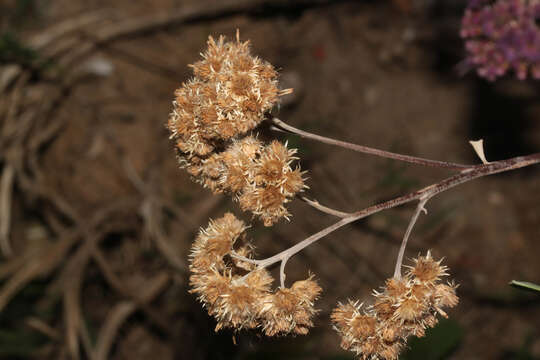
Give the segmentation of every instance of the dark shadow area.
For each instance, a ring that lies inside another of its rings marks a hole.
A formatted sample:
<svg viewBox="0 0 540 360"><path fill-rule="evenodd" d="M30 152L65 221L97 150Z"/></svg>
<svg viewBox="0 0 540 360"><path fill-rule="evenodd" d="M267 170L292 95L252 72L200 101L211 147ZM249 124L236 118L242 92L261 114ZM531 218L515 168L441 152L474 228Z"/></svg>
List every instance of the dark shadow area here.
<svg viewBox="0 0 540 360"><path fill-rule="evenodd" d="M474 140L479 139L484 139L484 148L489 161L498 160L528 154L538 150L536 144L531 143L528 135L533 125L538 120L532 118L528 108L538 102L538 98L533 89L531 94L525 96L520 94L513 95L500 86L481 80L476 80L473 86L473 99L471 112L469 116L470 132L470 138ZM526 87L525 84L516 83L515 85Z"/></svg>

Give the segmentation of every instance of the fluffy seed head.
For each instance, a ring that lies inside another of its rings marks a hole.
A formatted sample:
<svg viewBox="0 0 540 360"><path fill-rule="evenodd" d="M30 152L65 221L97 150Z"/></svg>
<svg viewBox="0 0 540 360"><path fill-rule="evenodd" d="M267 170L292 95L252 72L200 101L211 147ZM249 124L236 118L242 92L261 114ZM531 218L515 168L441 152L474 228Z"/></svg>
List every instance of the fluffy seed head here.
<svg viewBox="0 0 540 360"><path fill-rule="evenodd" d="M182 138L185 142L191 136L195 134L211 143L219 139L226 140L243 134L255 128L264 118L264 113L272 108L278 99L279 93L277 86L277 74L271 65L251 55L248 42L233 41L228 43L221 35L217 41L210 36L207 43L208 48L202 55L203 59L192 65L195 79L183 84L175 93L176 99L168 126L173 136ZM188 148L192 152L198 153L196 149Z"/></svg>
<svg viewBox="0 0 540 360"><path fill-rule="evenodd" d="M217 320L216 331L227 327L235 330L259 328L268 336L293 334L306 334L313 325L312 319L317 312L314 308L314 302L319 296L321 289L311 276L305 280L295 282L290 288L281 288L273 292L270 286L273 280L266 269L257 268L246 259L238 259L237 254L249 258L253 248L248 244L237 244L245 240L245 224L228 212L221 218L210 222L206 229L201 230L192 247L190 263L191 274L190 278L191 292L195 294L211 316Z"/></svg>
<svg viewBox="0 0 540 360"><path fill-rule="evenodd" d="M402 279L392 278L387 280L381 291L374 291L375 303L362 312L359 303L339 304L331 316L334 327L342 337L341 347L354 352L362 359L381 360L397 359L409 336L421 337L425 335L426 328L434 326L437 322L437 313L446 318L443 308L456 306L458 299L455 293L456 286L452 284L443 284L439 282L441 277L447 274L447 268L441 265L440 261L434 261L429 251L426 256L421 256L414 260L414 264Z"/></svg>
<svg viewBox="0 0 540 360"><path fill-rule="evenodd" d="M262 308L261 316L265 319L263 329L266 335L270 336L287 334L292 333L294 334L305 335L313 325L312 319L316 312L313 306L313 302L319 295L322 289L310 277L309 279L295 282L290 288L280 288L273 294L267 297Z"/></svg>
<svg viewBox="0 0 540 360"><path fill-rule="evenodd" d="M447 275L447 266L441 266L441 261L435 261L432 257L430 252L428 251L425 257L420 256L414 260L414 264L409 271L411 276L420 282L425 283L433 283L438 280L443 276Z"/></svg>
<svg viewBox="0 0 540 360"><path fill-rule="evenodd" d="M241 42L237 33L236 41L226 42L222 35L216 40L209 36L206 50L202 54L202 59L192 65L194 76L175 91L175 98L167 126L175 143L180 165L199 183L216 193L227 193L240 202L242 208L260 218L266 226L270 226L280 219L289 215L284 204L305 187L300 168L290 168L296 151L276 141L266 145L247 133L257 127L277 101L279 96L290 93L291 89L279 91L277 85L277 73L271 64L251 55L249 42Z"/></svg>

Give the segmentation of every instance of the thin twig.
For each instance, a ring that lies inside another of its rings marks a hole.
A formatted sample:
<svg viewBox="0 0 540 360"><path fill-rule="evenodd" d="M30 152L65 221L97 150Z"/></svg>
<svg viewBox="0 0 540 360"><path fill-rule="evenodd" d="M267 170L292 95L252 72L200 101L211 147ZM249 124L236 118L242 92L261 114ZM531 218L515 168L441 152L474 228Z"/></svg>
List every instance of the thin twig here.
<svg viewBox="0 0 540 360"><path fill-rule="evenodd" d="M27 317L24 322L27 326L45 335L52 340L57 341L61 340L61 334L57 330L53 328L42 320L38 318L34 317Z"/></svg>
<svg viewBox="0 0 540 360"><path fill-rule="evenodd" d="M78 31L87 26L95 25L96 22L100 22L110 14L110 10L98 10L98 11L87 13L77 17L73 17L51 27L45 31L40 33L29 40L29 45L37 51L47 50L53 42L57 41L59 38L69 36L74 32Z"/></svg>
<svg viewBox="0 0 540 360"><path fill-rule="evenodd" d="M108 354L114 343L117 334L121 326L129 316L131 316L136 309L135 303L128 301L123 301L114 306L108 314L106 320L99 333L96 346L91 358L93 360L104 360L108 358Z"/></svg>
<svg viewBox="0 0 540 360"><path fill-rule="evenodd" d="M7 280L0 289L0 311L2 311L15 294L33 279L37 276L45 276L57 266L65 257L68 251L77 240L80 235L80 231L71 231L58 240L49 247L45 249L38 256L37 254L20 269Z"/></svg>
<svg viewBox="0 0 540 360"><path fill-rule="evenodd" d="M133 301L147 316L151 322L166 333L169 329L169 325L166 319L160 316L152 309L142 301L140 293L138 289L134 290L126 285L116 274L110 266L105 256L97 245L95 245L92 250L92 257L96 262L109 285L123 296Z"/></svg>
<svg viewBox="0 0 540 360"><path fill-rule="evenodd" d="M79 342L83 320L81 308L81 292L84 275L85 270L89 260L89 246L80 246L77 251L70 259L65 268L69 275L66 279L63 289L63 303L64 313L65 333L66 341L69 353L73 359L80 359L80 342ZM96 241L95 235L86 241L91 242Z"/></svg>
<svg viewBox="0 0 540 360"><path fill-rule="evenodd" d="M280 271L280 282L281 288L285 288L285 281L286 277L285 270L286 263L288 259L289 258L284 258L281 260Z"/></svg>
<svg viewBox="0 0 540 360"><path fill-rule="evenodd" d="M280 129L296 134L302 137L318 141L327 144L337 146L354 151L373 155L385 158L393 159L419 165L457 170L463 170L471 168L475 166L427 159L385 151L360 145L338 140L314 134L301 130L289 125L277 118L272 118L270 121Z"/></svg>
<svg viewBox="0 0 540 360"><path fill-rule="evenodd" d="M9 237L10 233L11 215L11 201L13 189L13 185L15 172L13 167L9 164L6 164L3 170L0 182L0 249L4 257L11 257L13 253Z"/></svg>
<svg viewBox="0 0 540 360"><path fill-rule="evenodd" d="M203 3L190 6L183 6L177 10L157 13L129 18L123 21L115 22L109 25L102 27L96 31L92 31L92 42L86 42L70 51L70 53L63 58L61 64L68 65L74 63L90 53L97 48L106 46L115 41L142 35L174 25L182 24L189 21L202 20L215 17L238 14L255 10L264 2L259 0L255 1L251 0L230 0L226 2L222 2L219 6L209 6Z"/></svg>
<svg viewBox="0 0 540 360"><path fill-rule="evenodd" d="M394 278L401 279L401 270L403 258L407 243L413 228L421 212L423 211L427 212L424 207L430 197L425 197L420 200L410 221L406 231L403 238L398 255L395 267Z"/></svg>
<svg viewBox="0 0 540 360"><path fill-rule="evenodd" d="M481 177L528 166L535 164L540 163L540 152L526 156L522 156L480 165L474 167L447 178L435 184L426 187L417 191L401 196L385 202L377 204L354 213L350 216L345 218L314 234L293 246L275 255L265 259L258 260L250 259L237 255L233 256L240 260L255 264L260 268L267 267L284 259L288 259L308 246L336 230L350 223L387 209L393 208L412 201L430 198L440 193L462 184Z"/></svg>
<svg viewBox="0 0 540 360"><path fill-rule="evenodd" d="M308 198L304 196L300 196L299 199L300 199L309 205L318 210L324 213L332 215L343 218L351 216L354 213L341 212L343 211L336 210L320 204L318 201L309 199Z"/></svg>
<svg viewBox="0 0 540 360"><path fill-rule="evenodd" d="M129 158L125 157L123 162L125 171L129 179L136 188L144 197L143 201L140 208L140 213L144 220L147 232L151 235L155 243L156 247L170 264L180 271L185 272L188 268L186 264L177 254L174 248L171 244L161 225L161 219L164 206L160 203L158 195L154 193L149 185L144 182L135 169Z"/></svg>
<svg viewBox="0 0 540 360"><path fill-rule="evenodd" d="M113 308L110 312L98 335L94 352L91 357L91 360L104 360L109 358L109 353L120 328L128 317L136 311L138 303L130 301L122 301ZM145 283L140 292L139 300L142 304L146 304L152 301L164 290L170 279L168 275L164 273L160 273L146 283Z"/></svg>

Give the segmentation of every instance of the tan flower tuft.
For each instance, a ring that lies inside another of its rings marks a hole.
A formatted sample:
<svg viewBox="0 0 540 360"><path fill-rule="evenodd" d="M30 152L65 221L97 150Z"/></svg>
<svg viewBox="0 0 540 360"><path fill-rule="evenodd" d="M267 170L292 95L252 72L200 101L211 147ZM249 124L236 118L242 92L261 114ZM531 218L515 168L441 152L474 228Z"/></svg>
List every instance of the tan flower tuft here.
<svg viewBox="0 0 540 360"><path fill-rule="evenodd" d="M192 247L190 268L194 274L202 274L217 270L221 270L225 269L225 264L222 258L229 252L235 242L242 234L245 228L244 223L235 218L232 214L228 213L223 217L210 223L206 229L201 230Z"/></svg>
<svg viewBox="0 0 540 360"><path fill-rule="evenodd" d="M434 301L438 306L443 307L454 307L458 304L459 300L455 292L457 286L452 283L448 284L437 284L434 290L434 295L435 299Z"/></svg>
<svg viewBox="0 0 540 360"><path fill-rule="evenodd" d="M431 253L428 251L426 257L421 257L421 256L414 260L415 264L411 267L410 272L418 281L427 283L431 283L439 280L442 276L446 276L447 266L441 266L441 261L436 261L431 257Z"/></svg>
<svg viewBox="0 0 540 360"><path fill-rule="evenodd" d="M312 319L316 312L312 304L320 294L321 288L310 277L309 279L295 282L290 288L280 288L274 294L267 296L260 314L264 320L263 330L267 336L290 334L290 333L304 335L308 333L309 328L313 326Z"/></svg>
<svg viewBox="0 0 540 360"><path fill-rule="evenodd" d="M190 284L192 288L191 293L197 294L200 301L207 307L209 314L214 315L217 311L216 305L221 295L227 292L231 285L231 278L222 275L214 269L209 271L200 275L194 274L190 275Z"/></svg>
<svg viewBox="0 0 540 360"><path fill-rule="evenodd" d="M424 303L413 297L407 297L399 303L396 309L394 316L402 322L411 322L416 320L420 318L424 313L426 309Z"/></svg>
<svg viewBox="0 0 540 360"><path fill-rule="evenodd" d="M203 156L221 140L226 140L243 134L255 128L264 118L264 113L272 108L276 102L280 93L277 87L277 74L271 65L250 54L248 42L233 41L226 43L221 35L217 42L209 36L207 51L202 54L203 59L192 65L195 77L175 91L174 108L167 125L173 138L177 139L178 149L188 157L194 154Z"/></svg>
<svg viewBox="0 0 540 360"><path fill-rule="evenodd" d="M398 358L400 352L404 347L409 336L423 337L427 328L432 327L438 322L436 315L447 316L443 308L455 306L458 302L458 298L455 293L456 286L452 284L443 284L439 283L441 277L447 275L447 267L434 260L429 252L426 256L415 259L414 264L402 279L391 278L387 280L381 292L374 291L375 303L362 312L359 304L350 302L346 305L339 304L331 316L334 327L342 337L341 347L354 352L362 359L369 360L381 359L388 360Z"/></svg>
<svg viewBox="0 0 540 360"><path fill-rule="evenodd" d="M257 126L264 119L264 113L272 108L278 98L279 92L277 85L277 74L271 65L250 54L249 43L237 41L226 42L224 37L220 36L217 42L209 36L207 51L202 54L203 60L197 62L191 66L197 79L203 84L193 91L193 87L185 85L177 91L177 98L185 93L191 97L198 96L197 100L200 105L200 111L185 112L193 116L191 121L198 124L202 123L206 126L199 128L201 132L212 138L228 139L243 134ZM203 116L209 109L213 121L203 122ZM252 111L244 111L245 102L250 102ZM183 106L177 100L178 107Z"/></svg>
<svg viewBox="0 0 540 360"><path fill-rule="evenodd" d="M209 36L207 49L202 55L203 59L191 65L195 76L175 91L174 107L167 124L171 137L175 141L179 162L197 182L217 193L229 193L240 202L242 209L252 212L261 219L266 226L270 226L280 219L290 215L283 205L304 188L303 174L299 168L292 170L291 165L296 151L275 140L266 146L248 133L264 121L265 113L271 109L281 95L291 93L291 89L279 91L277 85L277 73L271 64L251 55L248 42L240 42L238 33L236 41L226 42L222 35L217 41Z"/></svg>
<svg viewBox="0 0 540 360"><path fill-rule="evenodd" d="M376 327L376 320L374 317L367 315L360 315L355 317L350 321L351 333L353 337L361 339L366 339L370 337L375 335Z"/></svg>
<svg viewBox="0 0 540 360"><path fill-rule="evenodd" d="M228 212L221 218L210 222L206 229L202 229L192 247L190 262L190 269L192 273L190 277L191 292L195 294L211 316L217 320L216 331L225 328L231 328L235 330L261 328L266 335L307 334L309 328L313 326L312 319L316 312L313 304L322 290L311 277L305 280L296 282L289 288L281 288L273 292L270 286L274 280L266 269L257 267L246 259L238 259L237 254L248 258L252 253L252 246L245 242L245 224Z"/></svg>
<svg viewBox="0 0 540 360"><path fill-rule="evenodd" d="M349 322L355 315L358 311L359 308L356 303L350 301L346 304L339 303L337 308L334 309L330 317L335 326L340 328L344 328L348 326Z"/></svg>
<svg viewBox="0 0 540 360"><path fill-rule="evenodd" d="M234 243L242 234L246 228L245 224L230 213L226 213L222 218L210 222L209 226L205 229L201 230L192 247L191 258L191 269L196 272L207 272L212 268L222 269L224 265L222 258L229 253Z"/></svg>
<svg viewBox="0 0 540 360"><path fill-rule="evenodd" d="M399 298L405 295L408 291L407 282L402 279L391 278L386 281L386 286L385 291L390 298Z"/></svg>
<svg viewBox="0 0 540 360"><path fill-rule="evenodd" d="M394 306L394 300L396 299L388 298L380 298L378 299L377 299L373 306L373 309L379 318L384 319L390 319L394 314L396 309Z"/></svg>
<svg viewBox="0 0 540 360"><path fill-rule="evenodd" d="M252 212L260 218L265 226L270 226L283 217L287 217L290 215L287 210L283 205L287 200L286 196L280 191L279 187L274 186L258 187L253 185L243 190L245 191L241 194L239 198L240 207L244 210L247 210Z"/></svg>
<svg viewBox="0 0 540 360"><path fill-rule="evenodd" d="M246 328L255 328L258 324L256 320L259 304L267 290L267 285L260 288L249 286L245 280L241 278L232 279L230 286L225 289L215 304L215 310L214 315L218 321L216 331L223 327L233 328L239 330Z"/></svg>

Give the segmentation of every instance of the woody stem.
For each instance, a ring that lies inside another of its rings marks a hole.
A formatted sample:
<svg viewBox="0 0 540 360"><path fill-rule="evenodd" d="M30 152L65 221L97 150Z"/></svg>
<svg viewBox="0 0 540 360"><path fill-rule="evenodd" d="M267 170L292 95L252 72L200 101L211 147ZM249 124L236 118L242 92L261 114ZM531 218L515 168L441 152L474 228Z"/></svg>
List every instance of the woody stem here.
<svg viewBox="0 0 540 360"><path fill-rule="evenodd" d="M474 166L448 178L419 190L369 207L359 211L355 212L324 229L312 235L293 246L275 255L265 259L259 260L249 259L236 255L232 255L242 260L255 264L260 268L264 268L281 261L288 259L308 246L338 229L352 222L356 221L383 210L390 209L409 202L417 200L423 201L452 188L478 178L498 173L512 170L540 163L540 152L526 156L522 156L504 160Z"/></svg>
<svg viewBox="0 0 540 360"><path fill-rule="evenodd" d="M347 142L326 137L301 130L289 125L277 118L273 118L270 120L275 126L274 130L278 130L284 131L298 135L302 137L321 142L327 144L337 146L354 151L391 159L402 161L419 165L433 167L450 169L455 170L464 170L474 167L474 165L467 165L441 161L426 159L418 157L400 154L386 151L369 147Z"/></svg>

